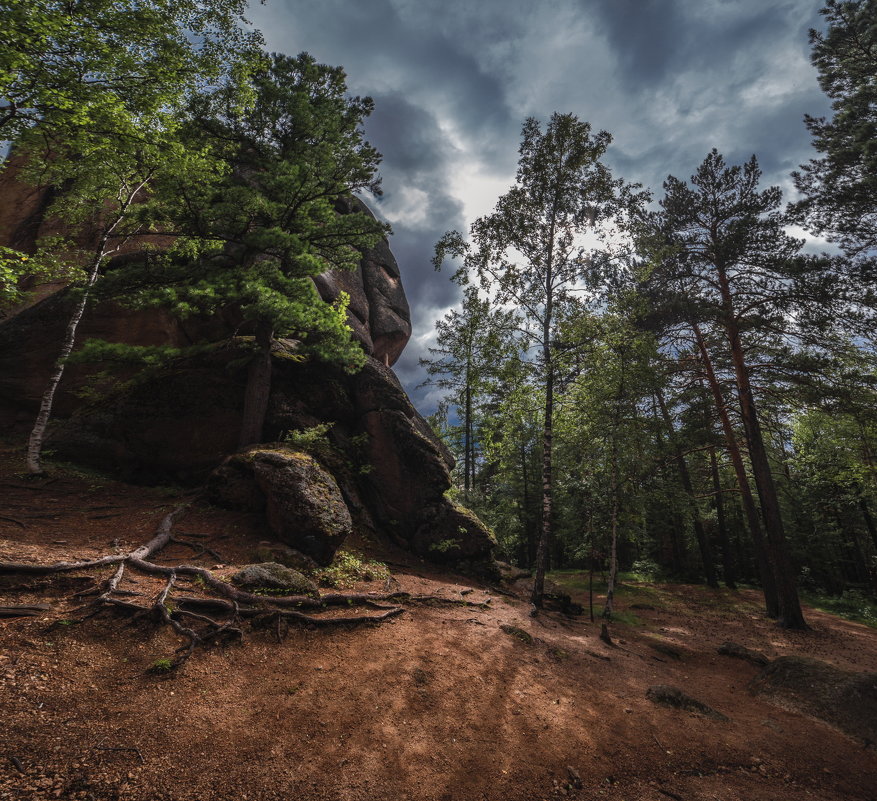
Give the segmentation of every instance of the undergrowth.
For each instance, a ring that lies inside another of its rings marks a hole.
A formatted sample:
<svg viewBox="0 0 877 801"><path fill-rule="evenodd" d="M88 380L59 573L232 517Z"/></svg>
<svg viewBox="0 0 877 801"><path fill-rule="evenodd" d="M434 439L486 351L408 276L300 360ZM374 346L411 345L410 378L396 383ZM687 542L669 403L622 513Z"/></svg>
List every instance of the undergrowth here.
<svg viewBox="0 0 877 801"><path fill-rule="evenodd" d="M802 598L810 605L821 610L855 622L859 622L877 628L877 599L858 590L846 590L839 596L830 596L810 592L802 593Z"/></svg>
<svg viewBox="0 0 877 801"><path fill-rule="evenodd" d="M389 580L390 572L386 565L381 562L363 557L355 552L339 549L329 566L315 570L312 575L321 585L339 589L345 589L353 587L358 581L364 581Z"/></svg>

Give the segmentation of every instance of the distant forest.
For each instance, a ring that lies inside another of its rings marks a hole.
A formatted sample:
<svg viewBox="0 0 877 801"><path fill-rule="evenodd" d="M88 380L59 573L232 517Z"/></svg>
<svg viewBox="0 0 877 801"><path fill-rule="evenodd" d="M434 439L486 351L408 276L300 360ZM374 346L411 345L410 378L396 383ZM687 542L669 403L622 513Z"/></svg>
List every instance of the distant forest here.
<svg viewBox="0 0 877 801"><path fill-rule="evenodd" d="M610 589L606 612L611 615L612 587L619 569L645 577L763 587L767 612L789 628L805 628L797 589L840 596L849 609L868 615L877 586L877 355L874 334L877 268L877 2L830 0L822 10L827 30L810 32L811 58L834 109L831 119L805 117L817 156L792 175L801 199L785 206L779 188L762 185L757 157L735 166L713 149L686 181L670 175L657 195L613 177L601 160L611 137L568 114L555 114L544 128L532 118L524 124L516 184L467 233L450 232L437 244L435 266L454 264L463 302L437 323L437 345L423 362L431 383L449 392L432 420L458 458L456 492L494 529L506 558L538 571L533 603L540 603L544 570L572 567L607 571ZM832 244L830 252L817 255L791 234L794 225Z"/></svg>

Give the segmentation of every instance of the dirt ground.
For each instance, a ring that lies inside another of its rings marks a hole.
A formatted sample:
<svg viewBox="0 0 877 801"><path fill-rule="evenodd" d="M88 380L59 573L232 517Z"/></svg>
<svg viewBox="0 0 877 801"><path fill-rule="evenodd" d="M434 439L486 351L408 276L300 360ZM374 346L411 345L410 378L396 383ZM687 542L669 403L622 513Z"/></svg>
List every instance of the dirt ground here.
<svg viewBox="0 0 877 801"><path fill-rule="evenodd" d="M744 801L877 799L877 752L820 722L776 707L746 690L758 668L716 653L726 639L773 656L803 654L860 672L877 670L877 631L807 608L811 633L784 633L760 615L758 594L673 585L630 585L618 597L618 609L636 617L610 625L617 648L598 640L599 625L550 613L531 619L527 603L365 542L357 544L390 562L394 588L448 597L490 602L486 608L420 606L376 627L321 630L293 626L280 644L270 631L247 631L243 643L197 651L178 673L166 678L146 672L155 660L170 655L180 642L173 631L106 613L81 625L50 625L77 617L76 579L6 578L0 605L47 603L52 609L37 617L0 621L0 799L123 799L127 801L268 801L529 801L564 797L613 801ZM0 460L0 560L51 562L99 555L143 544L178 498L174 490L134 488L85 474L58 471L48 482L32 483L16 475L18 455L7 453ZM255 517L194 504L176 523L179 531L199 533L223 558L219 575L252 560L265 534ZM722 722L654 705L645 694L653 684L673 684L731 718ZM124 587L148 595L162 586L138 575ZM161 554L165 565L190 560L191 553L176 545ZM535 639L529 644L499 628L504 624L522 628ZM384 582L359 585L361 591L385 591ZM571 787L570 767L581 777L581 788ZM681 658L653 648L655 643L671 647ZM215 558L196 561L213 569ZM84 574L104 578L109 569Z"/></svg>

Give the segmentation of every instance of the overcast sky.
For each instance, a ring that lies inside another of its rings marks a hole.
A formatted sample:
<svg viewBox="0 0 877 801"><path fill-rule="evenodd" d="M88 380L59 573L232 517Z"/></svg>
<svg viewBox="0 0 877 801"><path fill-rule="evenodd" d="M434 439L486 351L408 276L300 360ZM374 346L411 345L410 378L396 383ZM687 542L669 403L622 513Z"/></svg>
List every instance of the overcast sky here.
<svg viewBox="0 0 877 801"><path fill-rule="evenodd" d="M645 184L658 196L668 173L687 180L713 146L734 164L756 153L767 182L791 190L789 173L812 154L803 114L827 115L829 108L809 61L808 28L821 27L820 0L269 0L251 9L251 20L264 33L269 49L294 55L306 50L321 62L345 67L351 93L373 97L377 108L366 124L367 139L383 153L383 197L368 203L394 227L391 241L412 311L413 337L395 369L423 414L433 412L436 397L415 388L425 378L417 360L431 343L435 321L459 300L447 272L435 273L430 263L434 242L448 229L466 231L473 219L488 212L514 181L521 124L530 115L546 121L554 111L571 113L614 136L605 160L619 177Z"/></svg>

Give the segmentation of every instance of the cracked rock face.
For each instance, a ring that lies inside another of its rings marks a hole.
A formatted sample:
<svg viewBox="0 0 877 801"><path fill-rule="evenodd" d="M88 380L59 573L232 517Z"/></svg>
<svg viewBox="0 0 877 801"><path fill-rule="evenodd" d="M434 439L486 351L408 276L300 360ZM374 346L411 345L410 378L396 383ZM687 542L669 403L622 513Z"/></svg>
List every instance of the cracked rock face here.
<svg viewBox="0 0 877 801"><path fill-rule="evenodd" d="M341 292L346 292L350 299L348 310L348 322L368 353L387 366L394 364L400 356L410 337L412 329L408 302L401 281L401 273L387 241L383 240L365 253L356 272L330 271L313 279L322 299L331 303L337 300ZM354 198L339 205L341 213L361 212L373 216L365 204Z"/></svg>

